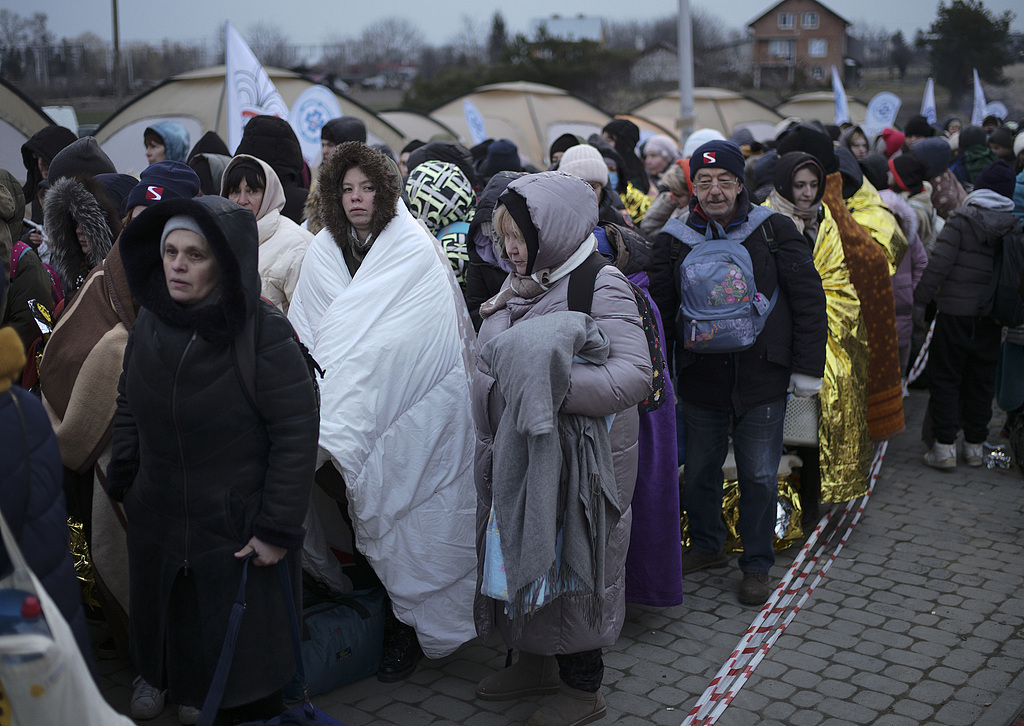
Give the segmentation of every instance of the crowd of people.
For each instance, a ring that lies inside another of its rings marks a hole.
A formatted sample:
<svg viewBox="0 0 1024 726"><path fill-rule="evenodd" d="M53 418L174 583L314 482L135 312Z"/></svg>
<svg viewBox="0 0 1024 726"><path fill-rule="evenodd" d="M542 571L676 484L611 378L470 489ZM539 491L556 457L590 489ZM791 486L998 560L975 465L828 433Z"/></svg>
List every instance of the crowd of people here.
<svg viewBox="0 0 1024 726"><path fill-rule="evenodd" d="M217 717L224 725L277 715L296 671L285 597L301 612L304 575L337 593L358 585L384 588L386 613L379 680L395 683L411 675L421 657L444 658L473 638L505 642L509 665L478 682L478 698L501 701L550 694L527 723L536 726L583 724L603 717L603 653L620 635L627 602L663 607L680 604L686 574L729 565L727 519L737 522L740 603L759 607L769 599L778 537L779 463L786 445L796 454L802 522L816 522L819 508L863 495L873 444L903 432L907 373L923 345L929 345L924 465L942 470L981 465L995 397L1007 414L1006 427L1024 426L1024 328L993 317L991 282L1009 245L1024 247L1024 133L994 117L975 127L950 117L940 129L919 115L874 137L859 126L787 118L769 140L700 129L680 144L618 118L586 140L567 133L552 141L546 169L529 164L507 138L467 147L453 140L413 141L399 151L368 143L365 125L353 118L332 119L322 129L322 161L312 173L286 120L252 117L234 154L210 131L192 147L186 128L171 119L153 123L141 138L149 165L137 177L119 172L94 139L49 126L24 143L25 181L0 172L0 292L0 430L6 443L25 439L23 467L50 505L38 513L4 491L0 506L47 521L46 581L92 662L71 572L63 510L83 525L99 611L111 627L113 651L129 654L138 673L127 710L135 720L154 718L171 702L182 724L197 723L220 656L236 591L248 563L247 604ZM311 554L328 547L315 490L332 499L352 541L351 566ZM817 444L785 441L787 401L817 399ZM723 464L734 455L739 511L723 512Z"/></svg>

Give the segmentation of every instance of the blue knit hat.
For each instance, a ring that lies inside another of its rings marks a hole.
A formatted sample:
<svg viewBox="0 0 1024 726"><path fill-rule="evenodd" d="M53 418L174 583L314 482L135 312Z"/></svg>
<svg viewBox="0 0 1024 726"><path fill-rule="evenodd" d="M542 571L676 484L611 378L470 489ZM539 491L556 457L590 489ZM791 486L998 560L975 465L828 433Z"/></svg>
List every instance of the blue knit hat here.
<svg viewBox="0 0 1024 726"><path fill-rule="evenodd" d="M745 171L745 160L739 146L733 142L721 140L713 140L702 145L696 149L690 159L690 176L691 182L695 177L697 172L703 168L720 168L730 172L736 176L739 181L743 182Z"/></svg>
<svg viewBox="0 0 1024 726"><path fill-rule="evenodd" d="M993 191L1009 199L1013 198L1016 181L1013 169L1004 160L999 160L984 168L975 181L974 190L987 189Z"/></svg>
<svg viewBox="0 0 1024 726"><path fill-rule="evenodd" d="M127 214L136 206L148 206L167 199L184 198L188 199L196 197L200 190L200 179L191 167L182 162L165 160L150 165L140 173L138 183L131 190L126 198L123 213Z"/></svg>

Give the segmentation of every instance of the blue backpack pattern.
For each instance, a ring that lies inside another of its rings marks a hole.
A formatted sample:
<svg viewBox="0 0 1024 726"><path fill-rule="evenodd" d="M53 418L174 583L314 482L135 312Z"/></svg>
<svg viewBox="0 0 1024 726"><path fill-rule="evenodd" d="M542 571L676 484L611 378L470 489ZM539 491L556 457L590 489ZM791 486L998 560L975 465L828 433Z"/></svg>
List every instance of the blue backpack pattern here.
<svg viewBox="0 0 1024 726"><path fill-rule="evenodd" d="M711 224L703 237L690 228L682 241L692 249L680 265L680 304L678 315L682 328L682 342L685 349L702 354L729 353L746 350L754 344L777 300L778 286L770 298L757 291L751 258L741 239L713 239ZM770 214L758 214L754 209L748 224L759 227L769 247L775 250L770 224L764 223ZM665 230L676 236L667 226Z"/></svg>

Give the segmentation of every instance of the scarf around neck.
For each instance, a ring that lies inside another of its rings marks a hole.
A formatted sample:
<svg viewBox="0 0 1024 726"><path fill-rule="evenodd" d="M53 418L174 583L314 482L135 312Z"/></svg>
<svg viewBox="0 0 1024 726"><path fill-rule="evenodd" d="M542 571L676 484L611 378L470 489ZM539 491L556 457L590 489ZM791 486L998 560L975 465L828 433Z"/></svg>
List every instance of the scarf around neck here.
<svg viewBox="0 0 1024 726"><path fill-rule="evenodd" d="M801 233L812 239L816 239L820 216L821 204L817 205L811 209L802 209L774 189L768 197L772 208L790 218Z"/></svg>
<svg viewBox="0 0 1024 726"><path fill-rule="evenodd" d="M597 240L592 232L564 262L555 267L538 270L528 276L519 274L513 269L509 274L509 284L493 297L481 304L479 310L481 318L485 319L499 310L504 309L511 298L518 297L528 300L535 298L547 291L556 282L570 273L585 261L597 248Z"/></svg>

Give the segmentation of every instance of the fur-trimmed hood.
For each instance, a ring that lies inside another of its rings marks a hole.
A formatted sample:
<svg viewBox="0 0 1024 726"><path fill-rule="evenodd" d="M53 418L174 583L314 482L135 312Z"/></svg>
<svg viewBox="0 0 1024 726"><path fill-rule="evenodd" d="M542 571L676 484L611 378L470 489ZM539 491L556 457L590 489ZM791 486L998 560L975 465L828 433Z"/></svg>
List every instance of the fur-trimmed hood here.
<svg viewBox="0 0 1024 726"><path fill-rule="evenodd" d="M101 183L90 177L64 177L56 181L46 193L44 227L51 249L51 264L58 273L66 297L70 297L79 287L90 270L104 261L120 229L120 214ZM83 253L75 231L80 225L89 241L89 253Z"/></svg>
<svg viewBox="0 0 1024 726"><path fill-rule="evenodd" d="M10 193L13 204L9 214L5 213L0 214L0 220L8 226L12 242L20 241L22 235L23 221L25 213L26 201L22 186L12 174L6 170L0 169L0 182Z"/></svg>
<svg viewBox="0 0 1024 726"><path fill-rule="evenodd" d="M371 234L377 236L397 214L397 204L401 191L401 178L396 165L382 152L358 142L347 142L338 146L330 158L321 168L319 174L320 204L320 221L329 231L337 245L344 249L348 244L351 226L345 214L342 203L342 182L349 169L359 167L375 186L374 208L371 220Z"/></svg>
<svg viewBox="0 0 1024 726"><path fill-rule="evenodd" d="M241 332L248 317L255 313L259 301L261 284L258 269L258 232L255 217L249 210L219 196L205 196L193 199L175 199L159 203L146 209L125 228L119 245L126 275L132 294L138 302L169 326L193 329L205 339L214 342L231 342ZM167 219L180 214L188 215L198 223L220 267L219 297L214 303L190 307L183 306L170 299L158 245Z"/></svg>
<svg viewBox="0 0 1024 726"><path fill-rule="evenodd" d="M306 225L306 229L315 236L323 229L320 212L321 202L321 197L319 184L314 184L310 190L305 202L303 212L303 219Z"/></svg>

